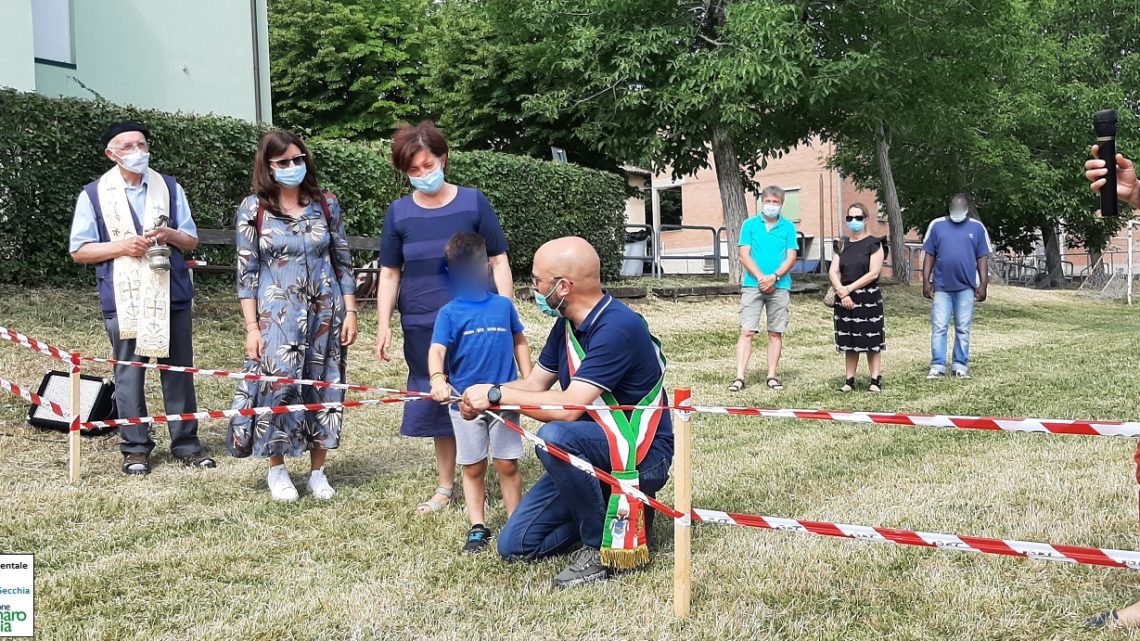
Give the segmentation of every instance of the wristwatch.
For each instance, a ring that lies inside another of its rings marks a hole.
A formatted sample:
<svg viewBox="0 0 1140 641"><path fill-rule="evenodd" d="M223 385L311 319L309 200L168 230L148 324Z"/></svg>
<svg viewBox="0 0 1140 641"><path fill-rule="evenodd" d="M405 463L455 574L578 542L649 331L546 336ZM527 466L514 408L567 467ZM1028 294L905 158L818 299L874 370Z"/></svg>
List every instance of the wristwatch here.
<svg viewBox="0 0 1140 641"><path fill-rule="evenodd" d="M489 402L493 405L497 405L501 402L502 398L502 393L500 385L494 385L488 390L487 394L487 398Z"/></svg>

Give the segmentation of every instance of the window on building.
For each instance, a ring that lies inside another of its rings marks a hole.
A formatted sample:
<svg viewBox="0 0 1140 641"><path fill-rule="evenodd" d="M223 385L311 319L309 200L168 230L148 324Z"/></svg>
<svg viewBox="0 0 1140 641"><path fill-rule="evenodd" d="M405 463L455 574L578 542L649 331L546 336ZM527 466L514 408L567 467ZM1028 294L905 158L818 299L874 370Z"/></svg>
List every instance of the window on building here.
<svg viewBox="0 0 1140 641"><path fill-rule="evenodd" d="M798 222L801 220L800 191L799 187L792 189L785 189L785 197L783 206L781 212L785 218L794 222Z"/></svg>
<svg viewBox="0 0 1140 641"><path fill-rule="evenodd" d="M71 0L32 0L33 35L34 55L37 62L70 66L75 64L73 45Z"/></svg>
<svg viewBox="0 0 1140 641"><path fill-rule="evenodd" d="M679 225L683 224L682 200L682 190L681 186L673 186L675 187L662 188L658 189L658 193L660 206L661 220L661 225Z"/></svg>

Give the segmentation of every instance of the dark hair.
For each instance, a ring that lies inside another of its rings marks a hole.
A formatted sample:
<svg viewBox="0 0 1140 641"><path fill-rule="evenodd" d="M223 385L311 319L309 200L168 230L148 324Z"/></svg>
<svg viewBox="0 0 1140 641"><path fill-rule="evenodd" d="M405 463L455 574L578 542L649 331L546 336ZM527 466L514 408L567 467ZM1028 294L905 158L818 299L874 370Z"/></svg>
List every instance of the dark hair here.
<svg viewBox="0 0 1140 641"><path fill-rule="evenodd" d="M479 234L471 232L462 232L451 236L446 245L444 252L449 265L481 258L486 262L486 243L484 238Z"/></svg>
<svg viewBox="0 0 1140 641"><path fill-rule="evenodd" d="M406 174L411 166L413 157L421 151L425 151L444 159L448 153L448 146L447 139L431 120L424 120L414 126L407 124L400 127L393 136L391 162L395 168Z"/></svg>
<svg viewBox="0 0 1140 641"><path fill-rule="evenodd" d="M294 133L283 130L273 130L262 136L255 157L252 182L252 189L266 210L280 212L280 186L277 182L272 168L269 163L270 158L283 154L290 145L296 145L305 157L306 175L299 187L301 205L306 205L320 198L321 193L317 180L317 170L311 154L302 139Z"/></svg>

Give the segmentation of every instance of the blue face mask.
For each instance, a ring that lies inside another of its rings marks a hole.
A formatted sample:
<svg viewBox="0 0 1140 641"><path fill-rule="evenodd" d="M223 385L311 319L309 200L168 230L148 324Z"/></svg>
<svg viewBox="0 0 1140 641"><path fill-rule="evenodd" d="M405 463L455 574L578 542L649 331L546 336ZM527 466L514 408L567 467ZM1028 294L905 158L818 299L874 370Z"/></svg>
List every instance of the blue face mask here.
<svg viewBox="0 0 1140 641"><path fill-rule="evenodd" d="M274 168L275 179L280 185L288 187L296 187L302 183L307 173L307 165L301 164L285 168Z"/></svg>
<svg viewBox="0 0 1140 641"><path fill-rule="evenodd" d="M444 183L444 174L442 168L438 168L423 177L409 177L409 181L412 187L417 190L429 195L437 193L442 187Z"/></svg>
<svg viewBox="0 0 1140 641"><path fill-rule="evenodd" d="M847 221L847 225L850 231L854 233L858 233L863 231L865 227L865 222L862 220L850 220L852 221Z"/></svg>
<svg viewBox="0 0 1140 641"><path fill-rule="evenodd" d="M764 204L762 207L762 212L763 216L769 219L774 219L778 217L780 213L781 207L780 205L770 204Z"/></svg>
<svg viewBox="0 0 1140 641"><path fill-rule="evenodd" d="M556 318L562 316L561 309L565 302L565 298L554 307L551 307L548 301L549 296L553 294L563 279L558 279L547 294L543 294L535 288L534 293L535 302L542 313L548 316Z"/></svg>

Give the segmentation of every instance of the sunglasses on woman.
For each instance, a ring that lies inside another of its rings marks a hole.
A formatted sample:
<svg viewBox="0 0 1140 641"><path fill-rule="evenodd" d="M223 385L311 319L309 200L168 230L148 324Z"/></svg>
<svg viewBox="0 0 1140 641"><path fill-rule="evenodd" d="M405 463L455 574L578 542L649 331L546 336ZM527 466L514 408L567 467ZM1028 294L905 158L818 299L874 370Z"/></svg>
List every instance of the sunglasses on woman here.
<svg viewBox="0 0 1140 641"><path fill-rule="evenodd" d="M269 161L270 165L276 168L287 168L291 166L302 166L305 162L305 154L300 154L290 158L272 159Z"/></svg>
<svg viewBox="0 0 1140 641"><path fill-rule="evenodd" d="M861 221L865 220L865 216L846 216L846 221L848 222L857 221Z"/></svg>

